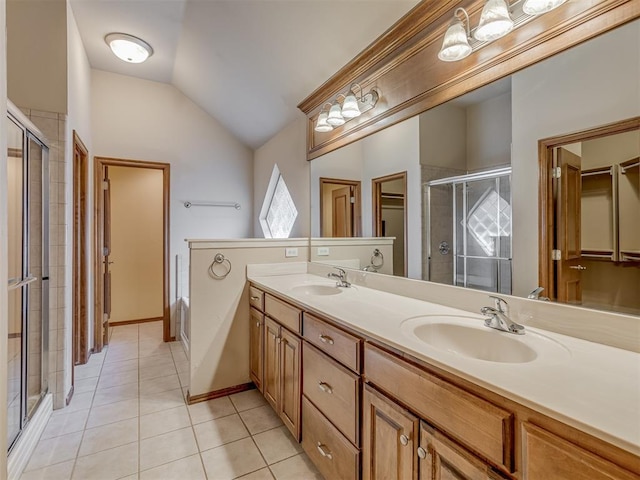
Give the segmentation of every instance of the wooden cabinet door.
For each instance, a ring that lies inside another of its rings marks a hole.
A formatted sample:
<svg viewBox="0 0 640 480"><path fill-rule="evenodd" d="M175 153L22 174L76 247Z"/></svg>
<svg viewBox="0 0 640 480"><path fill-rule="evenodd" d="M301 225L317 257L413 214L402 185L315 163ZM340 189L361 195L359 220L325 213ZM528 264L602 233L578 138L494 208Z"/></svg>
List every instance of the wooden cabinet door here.
<svg viewBox="0 0 640 480"><path fill-rule="evenodd" d="M281 327L276 322L266 316L264 319L264 344L263 367L263 394L266 399L277 412L279 408L279 368L280 370L279 361L280 331Z"/></svg>
<svg viewBox="0 0 640 480"><path fill-rule="evenodd" d="M280 399L278 412L283 422L291 432L296 439L300 441L300 415L301 389L301 350L302 344L299 338L282 327L281 332L281 339L279 347L280 351Z"/></svg>
<svg viewBox="0 0 640 480"><path fill-rule="evenodd" d="M263 392L263 367L264 345L264 325L263 314L250 307L250 377L260 392Z"/></svg>
<svg viewBox="0 0 640 480"><path fill-rule="evenodd" d="M362 475L363 480L410 480L417 479L417 458L416 453L419 422L416 417L393 402L366 385L363 401L362 458L363 456Z"/></svg>
<svg viewBox="0 0 640 480"><path fill-rule="evenodd" d="M491 467L426 423L421 422L420 447L418 448L420 480L489 480L502 479L503 477L496 473Z"/></svg>
<svg viewBox="0 0 640 480"><path fill-rule="evenodd" d="M523 438L522 480L638 480L640 477L568 441L529 423L524 423L522 432Z"/></svg>

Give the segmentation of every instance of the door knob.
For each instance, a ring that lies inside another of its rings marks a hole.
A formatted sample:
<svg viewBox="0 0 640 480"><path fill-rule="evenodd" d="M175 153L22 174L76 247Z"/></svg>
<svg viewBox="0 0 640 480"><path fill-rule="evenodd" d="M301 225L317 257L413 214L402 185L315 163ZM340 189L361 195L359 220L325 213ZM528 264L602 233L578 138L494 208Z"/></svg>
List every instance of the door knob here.
<svg viewBox="0 0 640 480"><path fill-rule="evenodd" d="M588 268L581 265L576 265L578 266L569 266L570 269L573 269L582 271L587 269Z"/></svg>

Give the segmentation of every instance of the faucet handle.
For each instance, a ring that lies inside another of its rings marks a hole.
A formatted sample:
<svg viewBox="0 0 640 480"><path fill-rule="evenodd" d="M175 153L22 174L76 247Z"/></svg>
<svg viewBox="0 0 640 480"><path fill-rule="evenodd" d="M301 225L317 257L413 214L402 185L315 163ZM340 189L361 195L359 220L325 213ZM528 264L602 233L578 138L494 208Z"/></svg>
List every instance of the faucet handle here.
<svg viewBox="0 0 640 480"><path fill-rule="evenodd" d="M503 304L506 309L509 309L508 308L508 303L503 298L493 295L491 295L488 297L494 299L495 303L495 309L497 310L501 313L506 313L505 309L503 309Z"/></svg>

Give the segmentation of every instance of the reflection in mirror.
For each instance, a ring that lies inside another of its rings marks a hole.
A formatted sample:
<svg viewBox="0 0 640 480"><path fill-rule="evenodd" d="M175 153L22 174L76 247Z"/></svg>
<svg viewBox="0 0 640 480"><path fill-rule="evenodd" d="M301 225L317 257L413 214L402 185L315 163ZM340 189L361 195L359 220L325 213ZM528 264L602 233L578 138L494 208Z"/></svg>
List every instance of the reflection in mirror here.
<svg viewBox="0 0 640 480"><path fill-rule="evenodd" d="M583 131L640 115L640 20L635 20L550 58L318 158L310 163L312 259L332 263L350 261L353 267L369 270L373 244L360 256L330 248L328 255L322 246L343 240L334 238L321 227L320 178L339 179L360 183L360 218L354 215L353 235L372 243L381 232L376 229L375 191L372 180L406 171L406 201L405 275L414 278L527 297L540 284L547 289L532 296L635 314L640 313L630 298L640 299L640 244L640 232L628 226L640 227L640 206L637 199L637 168L632 161L639 153L614 158L612 146L582 144L583 154L590 148L617 165L616 176L609 175L610 187L602 184L607 176L591 170L606 167L584 158L573 183L586 191L573 203L573 218L566 226L583 245L573 245L583 269L581 283L565 285L575 290L562 296L559 285L543 283L542 266L547 260L540 253L543 244L558 235L537 223L543 199L539 197L539 141ZM596 279L615 278L606 290ZM619 140L638 146L640 141L630 136ZM384 254L385 262L396 255L397 240L390 255ZM596 199L599 195L610 200L609 208ZM401 273L395 260L393 270L384 273ZM622 221L624 214L634 219L631 223ZM565 146L567 153L579 147ZM555 206L553 215L562 215ZM619 196L613 195L614 182ZM580 237L574 232L581 227Z"/></svg>

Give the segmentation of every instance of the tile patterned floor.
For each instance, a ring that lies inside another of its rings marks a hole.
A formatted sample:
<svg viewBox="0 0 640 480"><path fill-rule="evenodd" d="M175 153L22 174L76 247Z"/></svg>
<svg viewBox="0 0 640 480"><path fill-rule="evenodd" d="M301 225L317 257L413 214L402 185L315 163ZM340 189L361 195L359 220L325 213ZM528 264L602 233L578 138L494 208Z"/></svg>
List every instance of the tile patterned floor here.
<svg viewBox="0 0 640 480"><path fill-rule="evenodd" d="M188 379L188 361L180 343L162 343L162 326L160 322L112 328L109 347L99 354L92 355L88 364L75 368L75 396L68 407L54 412L22 476L22 480L109 480L113 479L168 480L222 480L240 478L247 480L313 480L322 478L257 390L241 393L189 406L184 401Z"/></svg>

